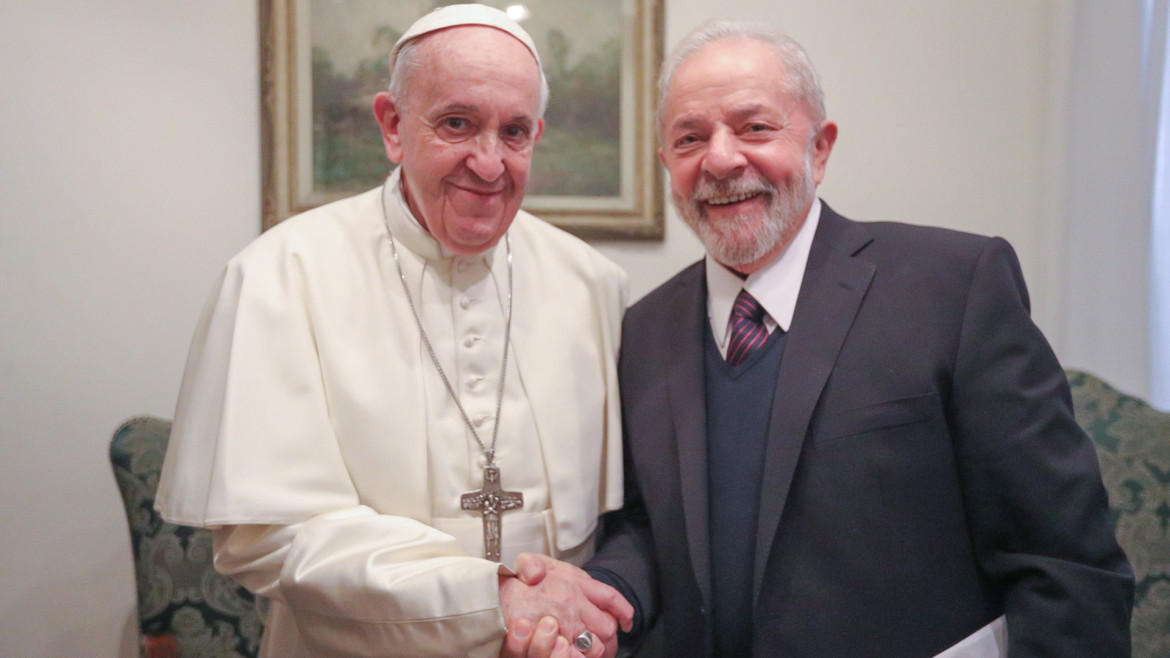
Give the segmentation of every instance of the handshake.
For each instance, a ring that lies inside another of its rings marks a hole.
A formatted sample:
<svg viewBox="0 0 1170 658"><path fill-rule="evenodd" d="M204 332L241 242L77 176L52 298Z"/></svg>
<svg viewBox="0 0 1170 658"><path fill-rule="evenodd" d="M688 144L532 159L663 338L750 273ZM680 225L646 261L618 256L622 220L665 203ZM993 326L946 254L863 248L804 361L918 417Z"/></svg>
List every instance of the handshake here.
<svg viewBox="0 0 1170 658"><path fill-rule="evenodd" d="M500 658L611 658L617 653L617 628L628 632L632 626L634 609L619 592L608 585L595 580L586 572L574 566L543 555L523 553L517 558L514 569L517 577L501 577L499 592L502 612L508 629Z"/></svg>

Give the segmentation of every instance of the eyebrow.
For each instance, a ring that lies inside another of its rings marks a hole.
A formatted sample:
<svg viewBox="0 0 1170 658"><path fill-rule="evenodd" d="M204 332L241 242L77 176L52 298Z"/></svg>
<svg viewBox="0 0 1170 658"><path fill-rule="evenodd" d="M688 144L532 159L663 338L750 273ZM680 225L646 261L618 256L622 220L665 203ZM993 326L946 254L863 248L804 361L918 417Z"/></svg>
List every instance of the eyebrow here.
<svg viewBox="0 0 1170 658"><path fill-rule="evenodd" d="M513 116L510 120L504 123L521 123L530 126L536 122L532 116L526 114L520 113Z"/></svg>
<svg viewBox="0 0 1170 658"><path fill-rule="evenodd" d="M730 118L735 121L741 121L751 117L763 114L767 114L772 110L772 106L761 103L752 103L752 104L736 109L730 114Z"/></svg>
<svg viewBox="0 0 1170 658"><path fill-rule="evenodd" d="M454 102L443 107L435 113L435 116L442 116L447 114L456 113L476 115L480 114L480 109L475 105L466 103ZM503 123L522 123L530 126L535 124L535 119L530 115L522 113L517 113Z"/></svg>
<svg viewBox="0 0 1170 658"><path fill-rule="evenodd" d="M473 114L477 113L477 109L474 105L463 103L451 103L438 110L435 115L440 115L452 113L464 113Z"/></svg>
<svg viewBox="0 0 1170 658"><path fill-rule="evenodd" d="M741 107L733 109L729 114L729 119L733 122L739 122L754 116L771 112L774 108L770 105L762 103L752 103ZM671 130L686 130L699 128L709 123L706 119L696 116L689 116L676 121L671 126ZM785 121L787 117L786 113L778 117L781 122Z"/></svg>
<svg viewBox="0 0 1170 658"><path fill-rule="evenodd" d="M707 123L705 120L697 117L688 117L674 122L670 127L671 130L687 130L700 128Z"/></svg>

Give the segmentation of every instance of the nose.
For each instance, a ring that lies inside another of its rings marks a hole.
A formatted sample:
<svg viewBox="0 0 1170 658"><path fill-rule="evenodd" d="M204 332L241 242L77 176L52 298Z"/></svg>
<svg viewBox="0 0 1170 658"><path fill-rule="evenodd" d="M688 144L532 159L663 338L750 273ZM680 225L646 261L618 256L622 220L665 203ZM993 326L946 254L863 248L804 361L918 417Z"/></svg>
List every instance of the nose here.
<svg viewBox="0 0 1170 658"><path fill-rule="evenodd" d="M486 131L476 137L473 142L472 151L467 159L467 167L481 179L488 182L495 181L505 172L502 150L505 146L494 132Z"/></svg>
<svg viewBox="0 0 1170 658"><path fill-rule="evenodd" d="M708 146L702 162L703 171L717 179L723 179L738 172L746 166L747 162L734 135L730 134L727 129L719 129L714 132L709 139Z"/></svg>

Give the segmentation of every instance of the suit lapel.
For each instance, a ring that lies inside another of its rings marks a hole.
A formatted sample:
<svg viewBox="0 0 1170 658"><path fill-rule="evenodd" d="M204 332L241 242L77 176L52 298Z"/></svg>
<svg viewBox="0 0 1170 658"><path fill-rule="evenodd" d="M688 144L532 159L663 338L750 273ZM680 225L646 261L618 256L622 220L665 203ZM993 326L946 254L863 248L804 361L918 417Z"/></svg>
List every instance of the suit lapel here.
<svg viewBox="0 0 1170 658"><path fill-rule="evenodd" d="M814 409L874 274L875 265L852 257L873 238L854 229L857 225L844 219L824 205L799 295L792 326L787 337L773 404L765 455L755 556L753 601L758 599L765 569Z"/></svg>
<svg viewBox="0 0 1170 658"><path fill-rule="evenodd" d="M692 565L705 603L710 606L711 598L706 417L705 413L704 338L707 319L704 265L701 261L689 269L677 288L664 321L671 323L669 331L671 350L674 357L668 374L671 415L679 461L679 473L686 532Z"/></svg>

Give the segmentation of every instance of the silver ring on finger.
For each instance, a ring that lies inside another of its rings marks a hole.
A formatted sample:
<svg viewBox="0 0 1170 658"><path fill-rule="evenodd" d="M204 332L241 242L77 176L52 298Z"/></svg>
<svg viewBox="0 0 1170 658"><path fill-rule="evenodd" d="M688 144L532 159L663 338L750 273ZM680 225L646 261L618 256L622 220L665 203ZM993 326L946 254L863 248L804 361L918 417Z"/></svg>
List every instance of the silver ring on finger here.
<svg viewBox="0 0 1170 658"><path fill-rule="evenodd" d="M574 645L580 652L584 653L588 652L593 645L594 641L594 636L589 630L585 630L574 638Z"/></svg>

